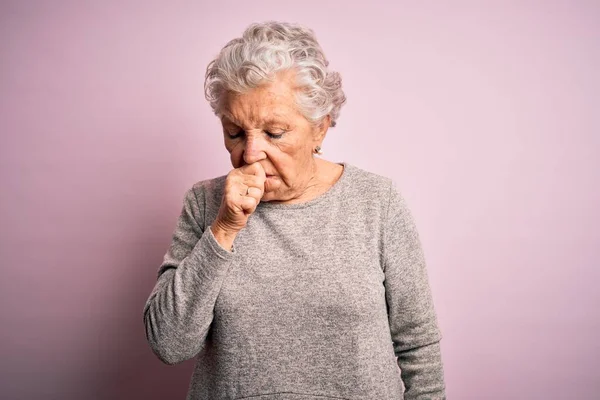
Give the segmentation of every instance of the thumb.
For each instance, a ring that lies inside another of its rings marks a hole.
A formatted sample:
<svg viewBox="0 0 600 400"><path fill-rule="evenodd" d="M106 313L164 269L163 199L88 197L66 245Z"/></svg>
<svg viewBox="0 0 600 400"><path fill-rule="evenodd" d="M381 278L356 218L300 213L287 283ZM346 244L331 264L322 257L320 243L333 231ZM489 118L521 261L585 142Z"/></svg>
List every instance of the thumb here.
<svg viewBox="0 0 600 400"><path fill-rule="evenodd" d="M266 179L266 175L265 171L263 167L259 162L254 162L256 163L249 164L243 167L242 168L242 172L248 174L253 175Z"/></svg>

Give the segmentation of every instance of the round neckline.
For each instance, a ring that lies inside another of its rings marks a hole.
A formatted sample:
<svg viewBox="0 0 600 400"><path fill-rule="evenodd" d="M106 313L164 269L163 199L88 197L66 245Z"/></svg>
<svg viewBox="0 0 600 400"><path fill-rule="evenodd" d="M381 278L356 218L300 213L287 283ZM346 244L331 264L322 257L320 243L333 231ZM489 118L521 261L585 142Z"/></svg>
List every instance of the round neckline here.
<svg viewBox="0 0 600 400"><path fill-rule="evenodd" d="M268 209L299 209L309 207L320 203L336 194L340 189L340 188L347 179L349 172L350 165L346 162L337 162L336 164L343 166L343 170L342 173L336 182L323 193L315 198L305 202L288 204L282 203L260 202L257 207L257 209L261 208Z"/></svg>

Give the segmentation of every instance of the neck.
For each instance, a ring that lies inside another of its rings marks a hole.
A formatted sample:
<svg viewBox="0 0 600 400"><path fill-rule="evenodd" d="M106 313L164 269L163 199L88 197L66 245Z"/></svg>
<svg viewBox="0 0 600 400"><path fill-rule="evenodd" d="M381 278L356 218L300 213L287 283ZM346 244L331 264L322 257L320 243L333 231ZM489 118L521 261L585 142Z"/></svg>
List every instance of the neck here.
<svg viewBox="0 0 600 400"><path fill-rule="evenodd" d="M313 158L307 167L308 173L307 179L304 187L298 189L294 197L286 200L281 201L273 200L274 203L290 204L307 202L317 197L321 194L328 190L331 185L328 178L328 164L333 164L328 161L317 158Z"/></svg>
<svg viewBox="0 0 600 400"><path fill-rule="evenodd" d="M331 175L332 167L336 166L329 161L318 158L313 158L310 169L310 176L304 189L293 199L289 201L289 203L304 202L312 200L328 190L337 179L337 176L332 183Z"/></svg>

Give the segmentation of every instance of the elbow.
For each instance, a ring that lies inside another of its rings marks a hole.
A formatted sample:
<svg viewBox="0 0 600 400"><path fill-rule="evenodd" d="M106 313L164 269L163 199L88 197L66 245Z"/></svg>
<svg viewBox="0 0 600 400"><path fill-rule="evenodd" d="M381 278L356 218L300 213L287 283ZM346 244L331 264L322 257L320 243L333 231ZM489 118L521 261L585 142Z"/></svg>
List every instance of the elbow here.
<svg viewBox="0 0 600 400"><path fill-rule="evenodd" d="M165 364L170 365L175 365L187 360L192 357L185 357L173 352L167 350L163 347L160 347L152 345L152 349L154 353L159 359L161 361Z"/></svg>
<svg viewBox="0 0 600 400"><path fill-rule="evenodd" d="M198 353L192 343L182 339L186 336L170 328L167 324L163 323L158 324L155 319L148 314L144 317L146 336L147 340L153 352L164 364L171 365L175 365L192 358Z"/></svg>
<svg viewBox="0 0 600 400"><path fill-rule="evenodd" d="M180 352L169 342L155 337L149 336L148 341L153 352L162 363L169 365L175 365L180 363L190 358Z"/></svg>
<svg viewBox="0 0 600 400"><path fill-rule="evenodd" d="M181 337L163 321L159 322L153 314L147 312L144 316L144 323L146 331L146 338L150 347L159 360L168 365L173 365L178 364L195 356L185 351L184 344L176 338Z"/></svg>

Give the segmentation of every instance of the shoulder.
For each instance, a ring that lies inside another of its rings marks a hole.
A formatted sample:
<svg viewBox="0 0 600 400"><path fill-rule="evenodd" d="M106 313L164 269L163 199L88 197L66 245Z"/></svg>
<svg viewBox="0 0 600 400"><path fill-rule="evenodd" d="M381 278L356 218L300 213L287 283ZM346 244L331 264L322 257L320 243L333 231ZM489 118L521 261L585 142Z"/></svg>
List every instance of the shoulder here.
<svg viewBox="0 0 600 400"><path fill-rule="evenodd" d="M378 203L383 202L387 202L390 198L392 191L396 190L396 185L392 178L366 170L351 164L346 164L348 171L348 188L367 199Z"/></svg>
<svg viewBox="0 0 600 400"><path fill-rule="evenodd" d="M376 210L383 218L387 219L395 217L401 218L409 223L412 219L412 215L398 181L392 177L386 176L365 170L356 166L351 165L348 172L350 172L347 187L349 197L355 195L367 210L374 211Z"/></svg>
<svg viewBox="0 0 600 400"><path fill-rule="evenodd" d="M186 198L195 198L199 202L210 202L216 199L220 201L224 188L225 181L227 176L225 175L220 176L195 182L186 192Z"/></svg>
<svg viewBox="0 0 600 400"><path fill-rule="evenodd" d="M215 210L218 210L221 201L226 175L198 181L189 186L183 196L183 208L182 213L187 214L189 218L194 219L199 226L203 227L214 219Z"/></svg>

